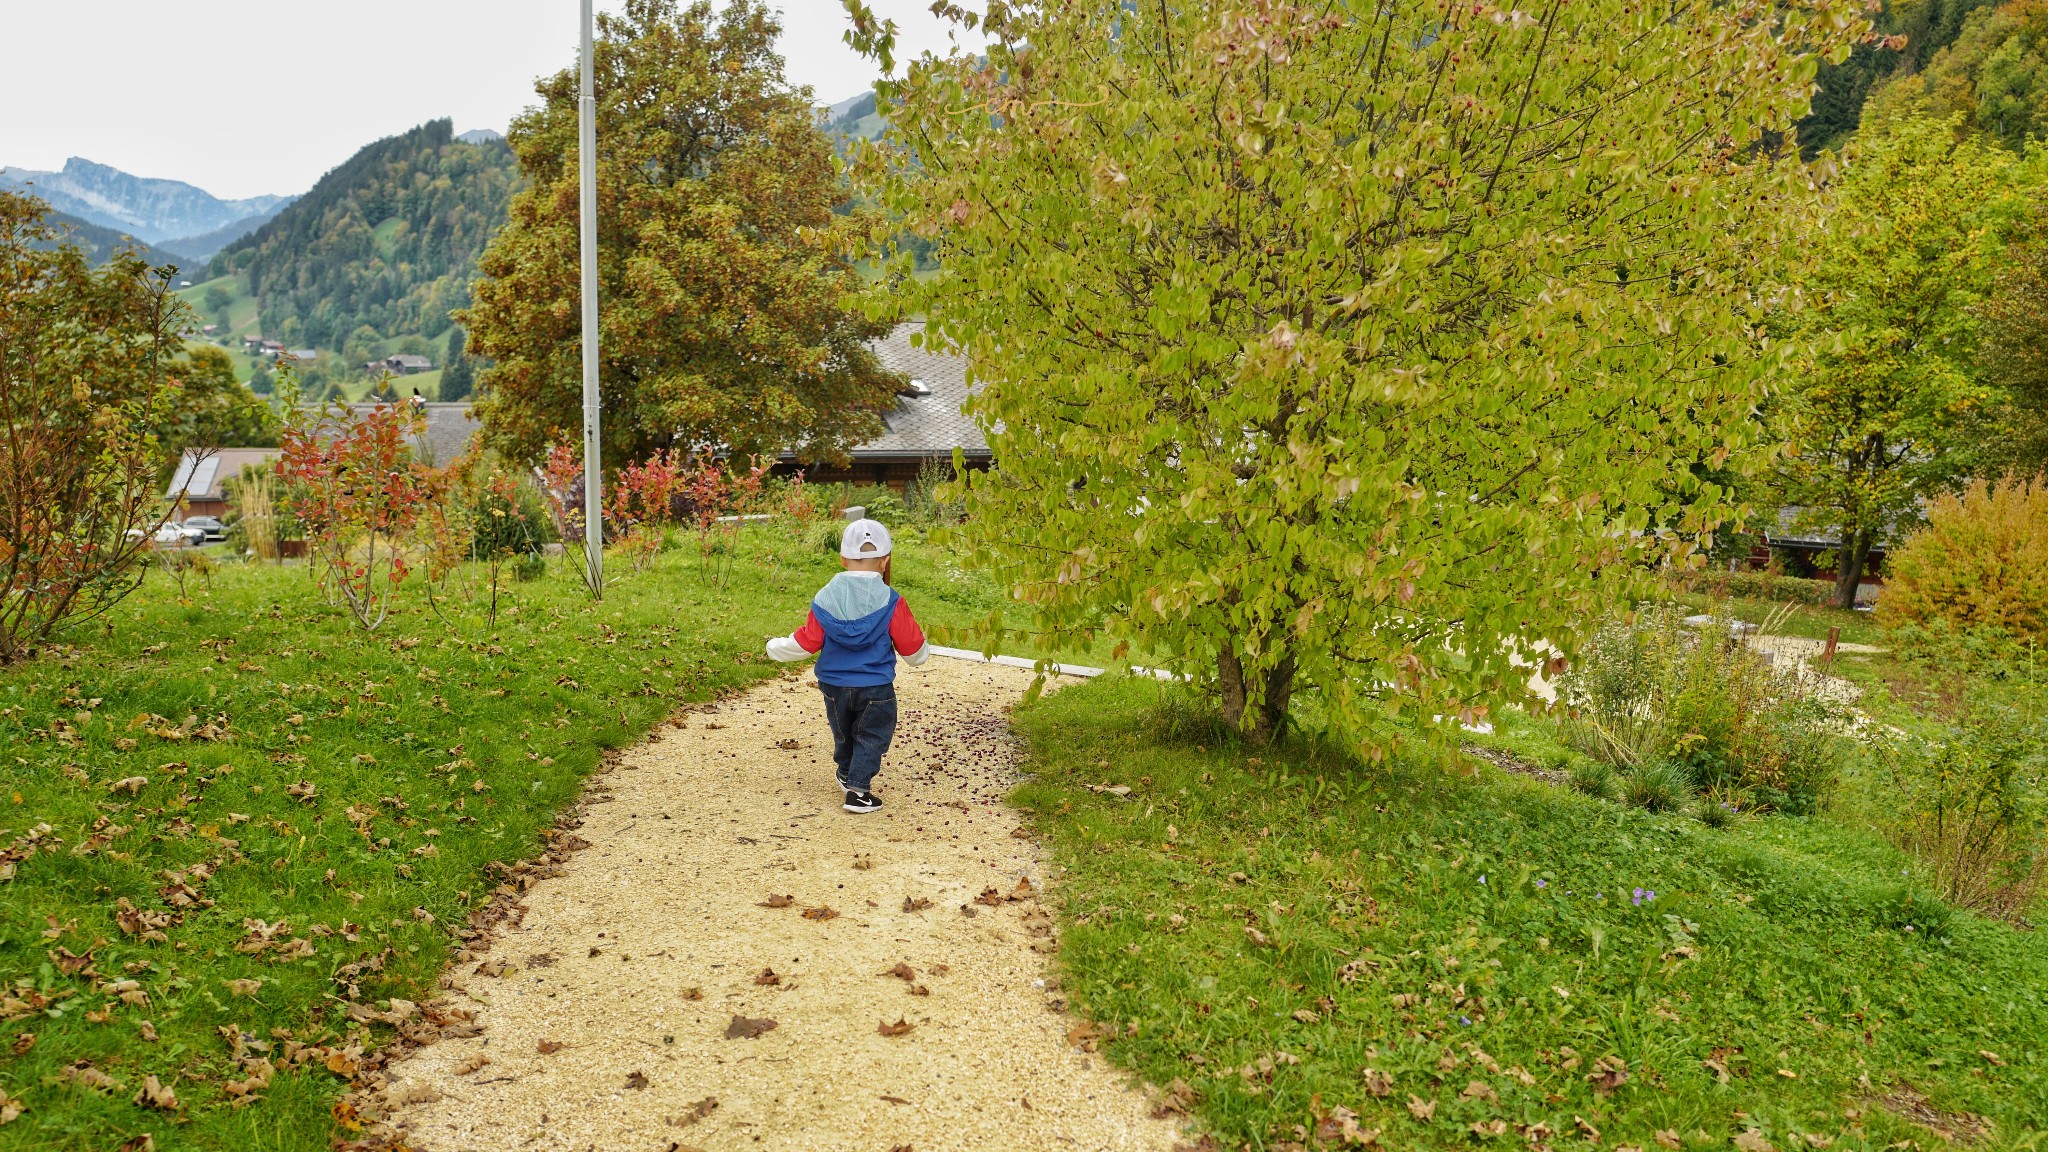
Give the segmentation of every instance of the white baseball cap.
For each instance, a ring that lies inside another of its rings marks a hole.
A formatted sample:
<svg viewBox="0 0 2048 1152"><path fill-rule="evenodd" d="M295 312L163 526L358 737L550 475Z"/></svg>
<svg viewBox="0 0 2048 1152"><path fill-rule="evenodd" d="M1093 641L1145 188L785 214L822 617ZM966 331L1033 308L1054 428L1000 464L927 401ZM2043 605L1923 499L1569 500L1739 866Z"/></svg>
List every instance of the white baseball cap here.
<svg viewBox="0 0 2048 1152"><path fill-rule="evenodd" d="M892 541L888 528L874 519L862 519L853 522L844 529L840 545L840 555L847 559L878 559L891 555Z"/></svg>

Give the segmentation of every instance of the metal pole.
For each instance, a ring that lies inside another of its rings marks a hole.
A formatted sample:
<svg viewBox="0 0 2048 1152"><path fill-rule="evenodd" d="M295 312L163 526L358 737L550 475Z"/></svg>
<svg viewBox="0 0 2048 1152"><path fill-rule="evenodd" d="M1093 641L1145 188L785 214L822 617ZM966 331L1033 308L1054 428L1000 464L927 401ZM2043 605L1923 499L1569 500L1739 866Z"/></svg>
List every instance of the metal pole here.
<svg viewBox="0 0 2048 1152"><path fill-rule="evenodd" d="M599 366L596 153L596 109L594 95L593 34L593 0L581 0L581 28L579 126L580 225L584 455L587 581L594 595L601 599L603 588L603 544Z"/></svg>

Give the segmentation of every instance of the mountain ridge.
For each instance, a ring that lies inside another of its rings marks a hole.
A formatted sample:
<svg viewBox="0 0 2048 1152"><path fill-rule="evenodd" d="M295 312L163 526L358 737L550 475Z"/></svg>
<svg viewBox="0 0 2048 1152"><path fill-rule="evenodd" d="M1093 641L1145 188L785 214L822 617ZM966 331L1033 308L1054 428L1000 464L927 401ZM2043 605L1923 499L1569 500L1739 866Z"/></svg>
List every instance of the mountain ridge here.
<svg viewBox="0 0 2048 1152"><path fill-rule="evenodd" d="M136 176L117 168L74 156L67 159L63 168L53 172L14 167L0 168L0 185L28 191L59 212L154 244L181 239L197 239L253 217L271 215L296 197L283 195L269 195L238 199L221 199L185 181Z"/></svg>

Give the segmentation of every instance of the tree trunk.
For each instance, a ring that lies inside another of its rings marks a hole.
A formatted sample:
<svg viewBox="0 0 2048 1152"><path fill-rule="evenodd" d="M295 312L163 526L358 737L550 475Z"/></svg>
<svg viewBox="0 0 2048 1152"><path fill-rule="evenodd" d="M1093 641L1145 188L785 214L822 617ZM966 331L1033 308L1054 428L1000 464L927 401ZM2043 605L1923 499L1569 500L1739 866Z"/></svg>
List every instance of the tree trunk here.
<svg viewBox="0 0 2048 1152"><path fill-rule="evenodd" d="M1844 609L1854 609L1856 594L1872 542L1872 533L1867 529L1845 531L1838 550L1835 593L1832 602L1833 606Z"/></svg>
<svg viewBox="0 0 2048 1152"><path fill-rule="evenodd" d="M1284 726L1291 697L1295 661L1291 653L1283 656L1280 663L1260 677L1263 689L1260 702L1248 718L1247 711L1253 685L1248 679L1239 656L1233 649L1226 647L1219 652L1218 660L1223 716L1229 727L1243 734L1253 745L1264 747L1277 737Z"/></svg>

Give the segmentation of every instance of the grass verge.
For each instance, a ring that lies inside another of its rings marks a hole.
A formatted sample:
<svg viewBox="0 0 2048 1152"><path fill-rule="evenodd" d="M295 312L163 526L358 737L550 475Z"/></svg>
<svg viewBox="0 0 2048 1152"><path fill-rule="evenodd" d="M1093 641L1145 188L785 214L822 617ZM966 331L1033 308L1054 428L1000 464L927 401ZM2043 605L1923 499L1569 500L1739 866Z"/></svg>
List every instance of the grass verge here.
<svg viewBox="0 0 2048 1152"><path fill-rule="evenodd" d="M1390 768L1364 769L1302 743L1252 755L1203 726L1171 685L1108 678L1048 696L1016 713L1036 773L1016 794L1056 849L1065 901L1061 959L1065 991L1097 1025L1104 1052L1174 1094L1228 1148L1340 1147L1350 1133L1377 1130L1383 1147L1585 1146L1875 1149L1940 1143L1937 1132L2001 1147L2037 1147L2048 1120L2048 938L1928 904L1900 880L1902 859L1876 839L1820 820L1760 817L1723 830L1607 804L1522 776L1412 756ZM1129 785L1127 800L1090 787Z"/></svg>
<svg viewBox="0 0 2048 1152"><path fill-rule="evenodd" d="M0 846L12 878L0 883L0 1090L24 1111L0 1127L0 1151L112 1150L148 1132L156 1149L326 1149L334 1126L328 1111L346 1085L316 1060L285 1070L288 1044L378 1047L393 1035L386 1023L351 1021L348 1005L429 1000L466 917L487 900L506 863L537 855L547 828L608 750L636 741L677 706L775 674L759 650L762 637L799 625L810 594L839 565L811 526L747 528L707 563L691 540L641 573L621 571L601 605L586 599L563 561L542 581L507 586L495 627L484 617L474 572L440 595L438 612L410 588L385 628L367 636L321 598L305 569L230 565L184 600L159 576L74 647L0 672ZM931 624L962 624L989 613L1001 599L906 531L899 571L916 610ZM150 1076L170 1094L136 1102ZM262 1059L280 1069L251 1089Z"/></svg>

